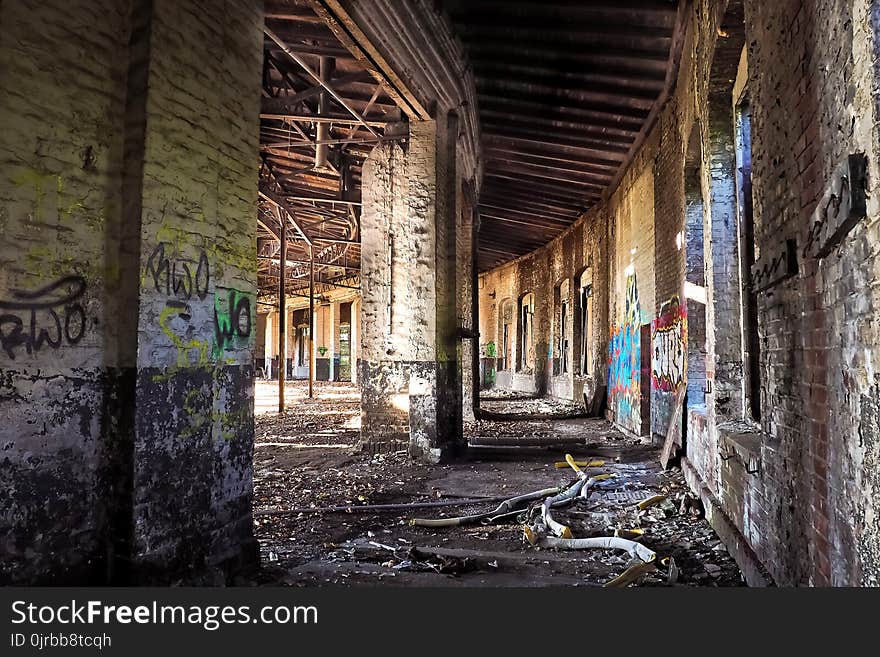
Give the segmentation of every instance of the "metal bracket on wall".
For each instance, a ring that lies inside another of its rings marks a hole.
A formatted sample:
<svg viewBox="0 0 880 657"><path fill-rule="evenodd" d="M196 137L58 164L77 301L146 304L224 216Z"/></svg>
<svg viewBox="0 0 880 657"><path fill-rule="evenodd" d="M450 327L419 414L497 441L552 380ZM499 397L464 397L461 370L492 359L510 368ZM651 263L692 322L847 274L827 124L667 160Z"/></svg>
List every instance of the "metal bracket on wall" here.
<svg viewBox="0 0 880 657"><path fill-rule="evenodd" d="M847 159L838 165L813 214L802 255L806 257L823 258L830 254L843 240L859 221L867 216L866 200L867 196L867 157L864 153L849 154Z"/></svg>
<svg viewBox="0 0 880 657"><path fill-rule="evenodd" d="M756 293L765 291L798 274L799 270L798 262L797 243L795 239L788 239L774 251L769 251L764 255L751 268L752 280L752 290Z"/></svg>
<svg viewBox="0 0 880 657"><path fill-rule="evenodd" d="M729 445L726 445L719 450L719 458L724 462L725 462L735 459L741 463L746 473L753 475L760 473L760 464L758 459L750 455L747 459L741 458L739 452L734 448Z"/></svg>

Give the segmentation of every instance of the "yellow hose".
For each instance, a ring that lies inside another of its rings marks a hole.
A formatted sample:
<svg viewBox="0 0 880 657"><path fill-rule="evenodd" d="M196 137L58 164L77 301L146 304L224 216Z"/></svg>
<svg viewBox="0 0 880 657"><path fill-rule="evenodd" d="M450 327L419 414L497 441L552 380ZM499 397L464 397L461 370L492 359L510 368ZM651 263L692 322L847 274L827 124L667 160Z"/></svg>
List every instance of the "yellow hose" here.
<svg viewBox="0 0 880 657"><path fill-rule="evenodd" d="M640 528L633 528L629 529L619 528L615 530L614 537L624 538L630 540L640 540L644 535L644 530Z"/></svg>
<svg viewBox="0 0 880 657"><path fill-rule="evenodd" d="M605 465L605 460L588 460L586 461L575 461L576 465L583 468L590 467L601 467ZM558 469L568 468L571 465L566 461L558 461L554 463L554 467Z"/></svg>
<svg viewBox="0 0 880 657"><path fill-rule="evenodd" d="M617 588L624 587L638 580L642 575L656 570L656 566L654 562L636 564L628 568L621 574L605 583L602 587Z"/></svg>
<svg viewBox="0 0 880 657"><path fill-rule="evenodd" d="M565 454L565 461L576 473L581 474L582 472L581 468L578 465L571 454Z"/></svg>
<svg viewBox="0 0 880 657"><path fill-rule="evenodd" d="M655 495L639 502L637 506L639 510L643 510L655 505L661 502L666 499L666 495Z"/></svg>

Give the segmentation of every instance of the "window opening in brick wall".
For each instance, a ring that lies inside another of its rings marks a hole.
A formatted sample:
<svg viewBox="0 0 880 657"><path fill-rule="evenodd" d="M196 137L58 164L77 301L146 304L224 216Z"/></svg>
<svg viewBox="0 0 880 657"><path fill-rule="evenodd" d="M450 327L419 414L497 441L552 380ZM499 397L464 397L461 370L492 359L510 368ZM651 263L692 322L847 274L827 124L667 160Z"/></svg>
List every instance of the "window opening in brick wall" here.
<svg viewBox="0 0 880 657"><path fill-rule="evenodd" d="M580 276L578 280L579 292L579 308L580 352L578 357L579 365L579 374L585 376L592 374L593 364L592 354L593 344L592 328L593 322L593 301L592 272L588 267Z"/></svg>
<svg viewBox="0 0 880 657"><path fill-rule="evenodd" d="M568 362L570 345L569 332L569 309L570 283L566 278L556 288L556 325L555 342L554 375L568 374L569 368Z"/></svg>
<svg viewBox="0 0 880 657"><path fill-rule="evenodd" d="M746 401L747 411L751 418L757 421L761 419L760 391L761 387L760 368L760 344L757 317L757 294L751 291L751 269L757 258L752 190L751 127L751 115L748 97L744 96L736 108L736 151L737 197L741 250L743 290L743 322L744 354L746 377Z"/></svg>
<svg viewBox="0 0 880 657"><path fill-rule="evenodd" d="M308 348L309 328L307 324L298 326L296 331L297 341L297 366L302 367L308 364L310 357Z"/></svg>
<svg viewBox="0 0 880 657"><path fill-rule="evenodd" d="M519 319L520 317L519 364L520 371L529 371L533 368L535 356L534 351L534 311L535 305L534 294L528 293L521 297Z"/></svg>
<svg viewBox="0 0 880 657"><path fill-rule="evenodd" d="M684 176L685 214L685 291L688 323L687 338L687 408L698 408L705 403L707 346L706 337L706 285L704 235L705 212L702 185L702 154L700 124L695 122L689 138Z"/></svg>
<svg viewBox="0 0 880 657"><path fill-rule="evenodd" d="M513 302L509 299L502 302L500 308L500 333L499 340L501 347L500 360L500 364L497 369L500 371L508 370L512 364L513 331L514 311Z"/></svg>

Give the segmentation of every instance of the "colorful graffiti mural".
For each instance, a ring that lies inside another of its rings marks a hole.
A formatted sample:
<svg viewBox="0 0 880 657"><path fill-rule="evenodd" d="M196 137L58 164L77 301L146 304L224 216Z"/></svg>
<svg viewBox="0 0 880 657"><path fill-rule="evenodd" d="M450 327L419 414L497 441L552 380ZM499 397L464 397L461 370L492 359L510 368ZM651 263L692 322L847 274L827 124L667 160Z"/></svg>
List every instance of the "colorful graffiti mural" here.
<svg viewBox="0 0 880 657"><path fill-rule="evenodd" d="M674 296L664 304L659 315L652 323L652 388L664 392L676 392L685 383L686 370L687 311L685 306L681 304L678 296Z"/></svg>
<svg viewBox="0 0 880 657"><path fill-rule="evenodd" d="M641 430L641 335L640 330L641 316L636 275L633 273L627 277L627 290L624 311L621 324L612 328L609 350L609 402L618 424L638 434Z"/></svg>

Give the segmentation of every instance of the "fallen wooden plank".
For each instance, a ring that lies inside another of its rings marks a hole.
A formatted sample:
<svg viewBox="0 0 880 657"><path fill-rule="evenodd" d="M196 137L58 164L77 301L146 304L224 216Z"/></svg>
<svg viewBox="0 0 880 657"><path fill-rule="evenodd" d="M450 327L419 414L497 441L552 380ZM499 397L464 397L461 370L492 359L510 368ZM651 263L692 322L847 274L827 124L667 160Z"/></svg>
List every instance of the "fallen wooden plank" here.
<svg viewBox="0 0 880 657"><path fill-rule="evenodd" d="M685 396L687 390L686 386L683 382L676 394L673 413L666 431L665 439L660 458L660 462L664 470L668 468L668 464L673 455L675 440L675 428L681 421Z"/></svg>

